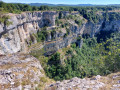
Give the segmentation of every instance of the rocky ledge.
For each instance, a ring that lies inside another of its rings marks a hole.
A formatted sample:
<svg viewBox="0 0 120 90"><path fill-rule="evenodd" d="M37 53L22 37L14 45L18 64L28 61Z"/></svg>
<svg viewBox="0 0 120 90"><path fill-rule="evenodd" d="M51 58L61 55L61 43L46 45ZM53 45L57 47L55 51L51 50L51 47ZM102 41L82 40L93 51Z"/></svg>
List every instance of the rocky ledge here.
<svg viewBox="0 0 120 90"><path fill-rule="evenodd" d="M0 56L0 90L27 90L31 89L34 90L36 86L37 87L40 82L40 77L43 77L44 75L42 71L44 70L42 68L39 61L35 58L29 55L15 54L14 55Z"/></svg>
<svg viewBox="0 0 120 90"><path fill-rule="evenodd" d="M111 74L107 76L102 76L98 75L91 78L87 78L81 79L76 77L71 79L72 80L63 80L62 82L58 81L55 83L48 86L47 86L45 90L120 90L120 72L118 73Z"/></svg>

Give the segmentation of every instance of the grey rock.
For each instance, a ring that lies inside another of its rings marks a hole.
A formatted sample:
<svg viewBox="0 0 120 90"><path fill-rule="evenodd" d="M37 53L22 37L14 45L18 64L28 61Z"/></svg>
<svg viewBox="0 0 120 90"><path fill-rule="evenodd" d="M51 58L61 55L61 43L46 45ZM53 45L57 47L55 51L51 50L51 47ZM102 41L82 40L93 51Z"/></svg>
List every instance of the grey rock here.
<svg viewBox="0 0 120 90"><path fill-rule="evenodd" d="M0 90L6 90L4 89L13 90L22 90L23 87L25 89L23 90L27 89L26 90L32 89L34 90L36 86L36 83L40 83L40 77L44 77L44 75L41 71L40 73L40 70L44 70L43 69L40 64L38 60L32 56L28 55L18 54L14 54L12 55L8 55L0 57L0 86L3 85L7 85L7 88L3 87L0 87Z"/></svg>
<svg viewBox="0 0 120 90"><path fill-rule="evenodd" d="M74 78L73 78L70 80L66 80L59 82L54 83L56 84L52 84L48 87L49 88L45 90L49 90L54 87L58 87L54 90L70 90L68 89L75 90L88 90L89 89L98 90L103 87L105 87L105 84L99 81L99 82L96 80L97 81L93 80L92 80L88 78L81 79L76 77ZM99 75L97 76L96 77L96 78L101 76Z"/></svg>
<svg viewBox="0 0 120 90"><path fill-rule="evenodd" d="M120 87L120 84L116 84L114 85L112 86L114 87Z"/></svg>
<svg viewBox="0 0 120 90"><path fill-rule="evenodd" d="M31 39L30 35L33 33L35 33L39 30L37 29L44 27L46 25L50 27L55 25L55 18L56 12L51 12L53 11L49 12L27 12L20 14L8 14L11 18L8 20L12 22L12 24L7 27L6 28L4 31L4 25L2 24L0 24L0 54L4 54L15 53L20 51L25 52L27 52L27 49L26 40L30 41L31 40L34 42L32 43L37 43L37 41L32 37ZM48 20L49 22L45 21Z"/></svg>

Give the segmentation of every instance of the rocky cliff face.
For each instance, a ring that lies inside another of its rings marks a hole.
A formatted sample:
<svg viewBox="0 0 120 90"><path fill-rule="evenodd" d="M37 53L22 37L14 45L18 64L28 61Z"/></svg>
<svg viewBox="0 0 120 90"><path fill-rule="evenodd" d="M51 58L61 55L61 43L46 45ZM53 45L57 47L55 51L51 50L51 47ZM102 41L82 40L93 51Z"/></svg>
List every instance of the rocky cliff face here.
<svg viewBox="0 0 120 90"><path fill-rule="evenodd" d="M55 18L56 12L27 12L17 15L13 14L9 14L10 17L12 17L8 20L12 22L12 24L8 26L8 27L3 24L0 24L0 54L15 53L21 51L27 52L25 51L27 51L27 47L26 42L30 41L31 39L31 37L30 37L32 33L36 33L39 28L46 26L46 25L50 27L50 26L54 26L55 24ZM33 42L35 43L36 41L34 40Z"/></svg>
<svg viewBox="0 0 120 90"><path fill-rule="evenodd" d="M6 26L4 24L0 24L0 54L4 54L20 52L28 52L28 50L27 46L29 45L29 41L32 41L32 44L37 43L37 41L35 37L31 34L35 33L43 27L46 27L47 25L47 31L49 32L44 43L42 47L44 47L44 49L48 55L52 52L54 52L61 48L65 47L71 44L72 43L77 41L77 37L80 35L84 34L88 34L92 37L97 33L102 30L108 30L106 31L112 30L117 31L115 30L120 30L120 24L119 26L120 20L105 21L104 17L99 20L98 19L98 23L93 23L86 20L84 21L83 22L81 26L77 25L74 21L70 20L69 21L70 26L69 28L69 32L67 36L65 36L67 32L65 31L67 30L63 29L57 31L52 35L49 31L49 30L53 30L58 27L55 24L56 17L58 17L59 13L60 12L56 12L50 11L48 12L25 12L21 14L15 15L17 14L8 14L11 18L8 20L12 22L12 25ZM80 13L70 13L66 11L63 12L63 17L65 17L69 15L77 15ZM83 18L82 15L81 18Z"/></svg>
<svg viewBox="0 0 120 90"><path fill-rule="evenodd" d="M120 19L111 19L110 18L114 18L112 16L113 12L109 12L108 14L109 18L110 20L106 20L106 18L100 18L97 23L87 22L86 24L83 32L85 33L83 34L88 34L92 37L95 37L93 36L101 31L120 31L120 27L119 22L120 24ZM101 16L105 15L103 14L105 13L101 13ZM115 13L119 15L119 13L118 14L117 12ZM119 18L119 17L120 16L116 17Z"/></svg>

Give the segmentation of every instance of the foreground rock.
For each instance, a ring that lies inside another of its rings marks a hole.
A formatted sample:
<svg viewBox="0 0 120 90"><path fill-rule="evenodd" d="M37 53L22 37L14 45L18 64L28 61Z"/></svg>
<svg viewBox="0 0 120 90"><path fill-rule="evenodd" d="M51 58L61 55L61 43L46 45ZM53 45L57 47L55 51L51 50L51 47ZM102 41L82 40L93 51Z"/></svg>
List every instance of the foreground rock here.
<svg viewBox="0 0 120 90"><path fill-rule="evenodd" d="M63 82L57 81L57 82L46 87L46 90L120 90L120 73L113 73L115 74L111 74L107 76L102 76L98 75L92 78L87 78L81 79L76 77L71 79L72 80L67 80L61 81Z"/></svg>
<svg viewBox="0 0 120 90"><path fill-rule="evenodd" d="M34 87L37 87L40 82L40 77L43 77L44 75L41 71L43 70L38 60L35 58L29 55L25 55L18 54L14 55L10 55L4 56L0 56L0 90L5 90L3 89L10 90L27 90L32 89L32 90L36 88Z"/></svg>

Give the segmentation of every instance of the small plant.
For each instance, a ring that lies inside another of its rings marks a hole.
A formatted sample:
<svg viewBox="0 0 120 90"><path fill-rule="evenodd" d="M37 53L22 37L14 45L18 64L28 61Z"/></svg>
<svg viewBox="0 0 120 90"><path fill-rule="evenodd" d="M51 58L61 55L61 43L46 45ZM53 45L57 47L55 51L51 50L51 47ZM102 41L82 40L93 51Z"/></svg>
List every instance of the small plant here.
<svg viewBox="0 0 120 90"><path fill-rule="evenodd" d="M8 26L12 24L12 22L8 21L10 18L11 17L6 15L0 14L0 23L2 23L6 26Z"/></svg>
<svg viewBox="0 0 120 90"><path fill-rule="evenodd" d="M75 23L78 24L80 27L82 25L82 21L81 20L77 20L76 18Z"/></svg>
<svg viewBox="0 0 120 90"><path fill-rule="evenodd" d="M67 54L73 54L73 52L71 48L70 50L66 51Z"/></svg>
<svg viewBox="0 0 120 90"><path fill-rule="evenodd" d="M82 38L82 36L78 36L77 39L77 40L81 40Z"/></svg>
<svg viewBox="0 0 120 90"><path fill-rule="evenodd" d="M74 43L72 44L71 45L72 48L76 48L76 43Z"/></svg>
<svg viewBox="0 0 120 90"><path fill-rule="evenodd" d="M37 34L37 40L38 42L45 41L48 34L49 33L45 30L41 30L43 31L38 31Z"/></svg>

